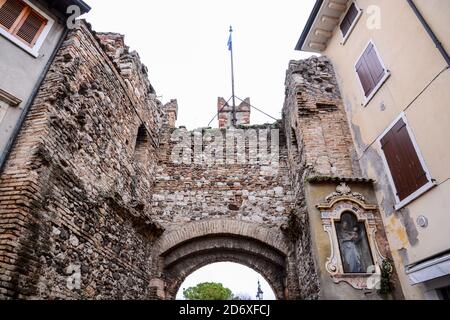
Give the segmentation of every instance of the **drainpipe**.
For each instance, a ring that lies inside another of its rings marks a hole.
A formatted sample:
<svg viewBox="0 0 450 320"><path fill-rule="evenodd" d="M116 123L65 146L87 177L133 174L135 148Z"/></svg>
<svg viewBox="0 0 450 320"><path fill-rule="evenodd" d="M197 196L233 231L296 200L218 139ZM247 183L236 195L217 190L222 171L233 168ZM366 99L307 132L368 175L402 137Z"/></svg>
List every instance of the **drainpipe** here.
<svg viewBox="0 0 450 320"><path fill-rule="evenodd" d="M47 74L55 58L57 53L61 47L63 42L67 36L69 29L66 27L62 35L57 44L37 81L29 98L26 103L26 104L14 129L13 133L9 139L4 151L0 157L0 174L2 174L7 160L12 149L14 143L25 121L27 115Z"/></svg>
<svg viewBox="0 0 450 320"><path fill-rule="evenodd" d="M447 68L449 68L450 66L450 57L448 53L445 49L442 44L436 36L435 34L418 9L413 1L414 0L406 0L427 32L445 60L447 64Z"/></svg>

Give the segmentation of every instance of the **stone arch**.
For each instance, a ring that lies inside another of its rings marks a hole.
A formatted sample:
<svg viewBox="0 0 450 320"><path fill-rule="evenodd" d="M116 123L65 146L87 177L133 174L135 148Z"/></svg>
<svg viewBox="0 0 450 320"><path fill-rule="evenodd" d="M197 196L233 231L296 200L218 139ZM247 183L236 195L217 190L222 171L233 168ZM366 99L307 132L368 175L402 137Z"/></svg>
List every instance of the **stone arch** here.
<svg viewBox="0 0 450 320"><path fill-rule="evenodd" d="M241 221L229 220L211 220L213 221L195 222L189 223L182 227L169 231L159 239L156 245L159 255L158 266L159 274L164 283L165 299L174 299L179 288L187 276L202 267L217 262L235 262L251 268L261 274L269 283L278 299L285 299L295 296L295 292L290 292L286 286L288 274L289 247L280 229L273 229L260 225Z"/></svg>
<svg viewBox="0 0 450 320"><path fill-rule="evenodd" d="M161 254L180 244L193 238L217 234L232 234L245 237L253 238L265 243L273 247L287 255L289 251L289 247L283 235L278 228L275 230L262 225L249 222L225 219L215 219L217 220L212 220L197 222L192 222L187 224L182 227L176 227L172 230L168 229L155 245Z"/></svg>

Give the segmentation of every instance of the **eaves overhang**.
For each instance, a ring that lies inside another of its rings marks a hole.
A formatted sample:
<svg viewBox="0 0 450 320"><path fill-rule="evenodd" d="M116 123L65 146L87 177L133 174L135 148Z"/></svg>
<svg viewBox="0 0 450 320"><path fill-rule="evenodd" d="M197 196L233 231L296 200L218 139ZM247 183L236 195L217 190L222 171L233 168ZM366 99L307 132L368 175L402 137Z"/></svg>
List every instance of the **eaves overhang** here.
<svg viewBox="0 0 450 320"><path fill-rule="evenodd" d="M406 273L408 276L411 284L414 285L432 280L446 276L450 274L450 253L448 252L444 254L416 264L412 266L406 266Z"/></svg>
<svg viewBox="0 0 450 320"><path fill-rule="evenodd" d="M88 13L91 9L91 8L87 3L82 0L46 0L44 1L48 3L49 7L53 8L63 15L68 15L67 8L73 5L77 6L80 10L80 13L83 14Z"/></svg>
<svg viewBox="0 0 450 320"><path fill-rule="evenodd" d="M81 0L68 0L68 2L73 2L74 5L78 5L80 7L81 11L82 14L87 13L91 10L91 8L88 4Z"/></svg>
<svg viewBox="0 0 450 320"><path fill-rule="evenodd" d="M326 48L330 39L332 36L335 29L338 25L343 15L347 10L350 0L316 0L316 2L295 48L295 50L302 51L319 53L323 52Z"/></svg>

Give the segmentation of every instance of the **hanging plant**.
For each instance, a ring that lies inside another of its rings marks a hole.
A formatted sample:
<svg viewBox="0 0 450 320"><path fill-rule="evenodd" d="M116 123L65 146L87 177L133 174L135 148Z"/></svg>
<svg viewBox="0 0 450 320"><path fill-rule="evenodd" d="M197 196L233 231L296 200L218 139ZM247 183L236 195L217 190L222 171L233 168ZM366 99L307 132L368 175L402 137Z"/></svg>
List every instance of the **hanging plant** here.
<svg viewBox="0 0 450 320"><path fill-rule="evenodd" d="M381 273L380 288L377 292L381 295L385 295L391 293L394 289L394 285L392 279L393 270L393 266L392 262L388 259L384 259L382 263L381 268Z"/></svg>

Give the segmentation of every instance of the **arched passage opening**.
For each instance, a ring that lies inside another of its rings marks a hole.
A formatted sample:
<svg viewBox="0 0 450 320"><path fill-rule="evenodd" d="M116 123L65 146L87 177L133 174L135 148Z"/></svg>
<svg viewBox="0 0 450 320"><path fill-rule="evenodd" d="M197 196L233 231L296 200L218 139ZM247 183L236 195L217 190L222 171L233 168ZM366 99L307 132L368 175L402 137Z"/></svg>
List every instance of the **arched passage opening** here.
<svg viewBox="0 0 450 320"><path fill-rule="evenodd" d="M165 299L174 299L183 281L191 274L202 267L219 262L231 262L243 265L254 270L263 276L270 285L277 299L286 299L295 297L296 292L290 292L286 285L289 274L288 268L289 264L288 247L280 233L265 227L239 221L217 220L197 223L190 223L181 229L177 229L164 235L158 245L160 250L159 273L164 282Z"/></svg>
<svg viewBox="0 0 450 320"><path fill-rule="evenodd" d="M272 288L265 278L259 273L252 269L237 263L224 262L207 265L195 271L186 278L181 285L177 293L176 300L184 300L183 290L197 286L198 284L207 282L220 283L226 288L230 289L233 294L233 300L258 300L257 293L261 287L261 294L264 300L275 300L276 298L275 294Z"/></svg>

